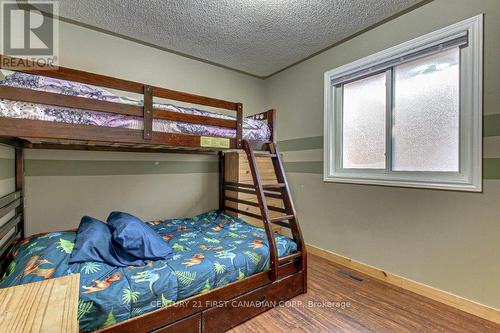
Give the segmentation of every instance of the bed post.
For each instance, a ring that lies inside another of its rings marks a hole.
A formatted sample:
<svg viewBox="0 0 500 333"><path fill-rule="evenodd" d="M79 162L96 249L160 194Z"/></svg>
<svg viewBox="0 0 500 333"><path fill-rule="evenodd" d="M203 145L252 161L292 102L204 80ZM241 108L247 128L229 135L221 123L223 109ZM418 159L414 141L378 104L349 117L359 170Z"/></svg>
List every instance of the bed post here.
<svg viewBox="0 0 500 333"><path fill-rule="evenodd" d="M266 112L267 124L271 131L270 141L272 142L276 142L276 111L275 109L271 109L267 111Z"/></svg>
<svg viewBox="0 0 500 333"><path fill-rule="evenodd" d="M225 194L224 190L225 184L225 161L224 154L223 150L218 152L219 164L219 210L223 212L225 211Z"/></svg>
<svg viewBox="0 0 500 333"><path fill-rule="evenodd" d="M153 124L153 91L152 87L148 85L144 85L143 100L143 138L146 140L152 140Z"/></svg>
<svg viewBox="0 0 500 333"><path fill-rule="evenodd" d="M20 192L21 199L21 203L16 209L16 215L21 217L18 226L19 231L22 239L24 236L24 198L25 194L24 189L24 152L22 147L16 147L15 150L15 190Z"/></svg>
<svg viewBox="0 0 500 333"><path fill-rule="evenodd" d="M237 148L242 149L243 145L242 141L243 139L243 107L242 103L236 103L237 121L236 137L237 141Z"/></svg>

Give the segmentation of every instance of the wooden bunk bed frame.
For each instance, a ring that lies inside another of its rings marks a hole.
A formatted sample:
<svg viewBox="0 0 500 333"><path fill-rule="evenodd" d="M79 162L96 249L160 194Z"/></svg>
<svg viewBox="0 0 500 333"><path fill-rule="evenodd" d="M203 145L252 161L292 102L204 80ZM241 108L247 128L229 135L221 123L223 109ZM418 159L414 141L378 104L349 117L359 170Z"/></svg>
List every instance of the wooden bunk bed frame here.
<svg viewBox="0 0 500 333"><path fill-rule="evenodd" d="M255 119L266 120L273 134L269 142L243 141L243 105L238 103L176 91L112 77L61 67L56 70L36 70L28 61L0 55L0 67L4 69L94 85L143 95L145 106L136 106L20 88L0 86L0 98L19 101L133 116L143 118L144 130L103 127L0 117L0 143L15 147L15 191L0 198L0 218L14 211L15 215L0 228L0 239L15 231L0 248L3 272L8 261L7 254L12 244L24 237L23 193L24 187L23 148L78 150L219 154L219 208L261 219L270 245L270 269L246 278L178 302L101 330L103 332L223 332L306 291L307 287L306 251L279 152L274 141L275 111L271 110L250 117ZM162 119L231 128L236 130L236 139L208 140L204 137L193 135L152 132L153 119ZM159 110L153 107L154 97L235 111L236 121ZM233 183L226 182L224 178L224 149L245 149L253 178L253 184ZM278 258L271 223L289 228L298 248L298 252L283 258ZM278 184L265 185L261 183L256 160L257 156L272 158ZM226 206L226 199L260 208L261 216ZM245 201L226 195L226 191L256 194L257 202ZM266 197L283 199L284 208L267 206ZM271 218L268 210L281 211L284 216ZM252 306L242 307L245 301Z"/></svg>

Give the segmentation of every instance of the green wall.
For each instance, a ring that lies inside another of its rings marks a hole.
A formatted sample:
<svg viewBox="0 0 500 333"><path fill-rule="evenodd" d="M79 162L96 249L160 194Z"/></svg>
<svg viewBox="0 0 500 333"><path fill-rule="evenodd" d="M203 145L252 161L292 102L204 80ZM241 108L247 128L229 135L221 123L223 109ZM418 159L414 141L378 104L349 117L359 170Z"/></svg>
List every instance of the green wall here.
<svg viewBox="0 0 500 333"><path fill-rule="evenodd" d="M500 53L500 0L435 0L296 65L266 80L266 105L278 109L278 136L306 242L379 268L493 307L500 308L500 151L500 65L497 58ZM323 76L324 72L424 34L481 13L485 14L484 45L484 193L474 193L333 183L323 183Z"/></svg>

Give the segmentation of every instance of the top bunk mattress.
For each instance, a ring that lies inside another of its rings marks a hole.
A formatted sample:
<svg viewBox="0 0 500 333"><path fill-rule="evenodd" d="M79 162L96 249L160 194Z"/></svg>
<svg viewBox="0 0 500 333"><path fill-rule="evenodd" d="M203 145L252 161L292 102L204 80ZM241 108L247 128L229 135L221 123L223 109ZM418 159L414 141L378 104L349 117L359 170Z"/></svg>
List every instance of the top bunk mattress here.
<svg viewBox="0 0 500 333"><path fill-rule="evenodd" d="M144 128L142 118L124 115L30 103L0 99L0 117L4 117L74 124L89 125L105 127L135 129L140 130ZM125 104L142 106L142 100L118 96L105 89L75 82L22 73L15 72L5 76L0 85L21 88L43 91ZM229 128L159 119L153 119L153 131L168 133L173 133L232 138L236 138L236 130ZM271 130L265 121L247 118L243 118L243 139L261 141L268 141L271 136ZM178 106L171 104L164 104L154 103L154 107L163 110L181 113L212 117L229 120L236 120L236 117L194 108Z"/></svg>

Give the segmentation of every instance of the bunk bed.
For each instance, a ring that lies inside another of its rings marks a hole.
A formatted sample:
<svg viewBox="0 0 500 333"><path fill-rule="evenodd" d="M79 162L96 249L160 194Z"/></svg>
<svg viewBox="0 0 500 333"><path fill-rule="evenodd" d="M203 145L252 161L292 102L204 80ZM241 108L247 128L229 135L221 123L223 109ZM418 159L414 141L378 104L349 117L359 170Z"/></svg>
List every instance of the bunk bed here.
<svg viewBox="0 0 500 333"><path fill-rule="evenodd" d="M137 312L111 326L96 329L107 332L176 332L222 332L293 297L306 292L307 287L305 247L279 152L274 139L275 111L270 110L244 119L242 104L153 86L145 84L62 67L55 70L40 70L28 61L0 55L1 69L15 72L0 84L0 143L15 147L15 191L0 199L0 218L13 213L13 217L0 227L0 239L8 239L0 246L1 272L12 273L12 260L29 246L30 254L36 253L37 247L32 245L34 240L46 243L45 249L57 246L51 238L70 240L75 236L73 231L56 232L24 238L23 196L24 186L23 149L46 149L213 154L219 156L219 210L194 218L150 222L152 227L166 239L185 237L182 233L191 228L195 239L227 226L233 236L238 229L249 235L259 256L264 259L242 273L241 266L234 265L238 270L227 282L218 284L206 281L207 285L182 292L177 287L177 294L171 297L156 290L151 292L165 300L160 307ZM254 183L237 183L224 181L224 153L229 149L245 149ZM258 157L271 158L277 181L273 184L262 184L256 161ZM262 220L264 229L253 227L228 213L245 215ZM258 207L260 215L225 205L228 201ZM155 103L155 98L212 108L208 112L194 107ZM278 235L272 231L272 223L290 229L291 238ZM109 89L142 95L140 99L121 98L105 89ZM251 201L236 198L230 194L239 192L253 194L257 200ZM267 205L267 197L282 199L283 207ZM235 113L231 115L212 111L213 107ZM188 252L186 257L180 252L177 259L187 261L192 253ZM148 270L159 269L162 264L153 262ZM240 306L234 301L248 302L252 306ZM280 216L271 218L269 211L280 212ZM82 285L81 298L86 289Z"/></svg>

